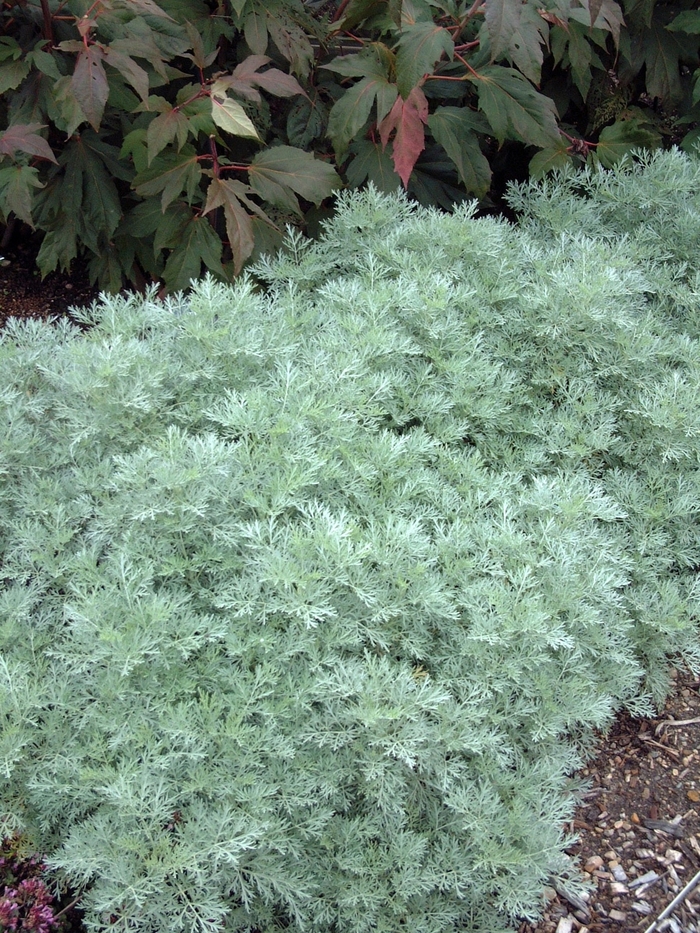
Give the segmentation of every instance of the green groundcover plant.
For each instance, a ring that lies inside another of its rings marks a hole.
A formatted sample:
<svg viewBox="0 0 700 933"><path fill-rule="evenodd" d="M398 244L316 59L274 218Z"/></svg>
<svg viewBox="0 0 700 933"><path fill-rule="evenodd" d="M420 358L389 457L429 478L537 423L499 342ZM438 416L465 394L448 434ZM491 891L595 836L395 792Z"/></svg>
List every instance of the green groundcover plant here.
<svg viewBox="0 0 700 933"><path fill-rule="evenodd" d="M339 196L338 212L315 245L291 231L283 255L260 262L233 286L205 279L186 297L107 297L83 313L84 331L69 323L10 322L0 340L0 574L0 812L5 833L22 832L47 858L57 882L78 891L89 930L362 933L496 933L540 909L542 883L550 875L577 887L562 828L577 796L572 774L619 707L648 713L666 692L668 659L681 657L698 668L700 356L699 332L700 163L674 150L608 171L591 168L512 191L522 224L473 217L473 204L445 214L375 190Z"/></svg>

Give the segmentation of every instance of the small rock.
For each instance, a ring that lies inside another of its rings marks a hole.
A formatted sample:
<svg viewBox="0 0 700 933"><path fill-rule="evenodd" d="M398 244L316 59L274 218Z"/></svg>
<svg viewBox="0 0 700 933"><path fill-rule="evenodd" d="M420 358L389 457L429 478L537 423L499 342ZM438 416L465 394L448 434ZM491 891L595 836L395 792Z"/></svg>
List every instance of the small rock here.
<svg viewBox="0 0 700 933"><path fill-rule="evenodd" d="M665 858L670 862L675 863L681 861L682 857L682 852L669 848L665 851Z"/></svg>
<svg viewBox="0 0 700 933"><path fill-rule="evenodd" d="M565 916L560 919L556 929L556 933L571 933L574 923L574 918L570 915Z"/></svg>
<svg viewBox="0 0 700 933"><path fill-rule="evenodd" d="M617 882L625 882L629 879L624 869L619 864L614 866L610 866L613 876Z"/></svg>
<svg viewBox="0 0 700 933"><path fill-rule="evenodd" d="M652 907L647 901L643 900L639 900L632 904L632 910L633 910L642 915L649 915L652 911Z"/></svg>
<svg viewBox="0 0 700 933"><path fill-rule="evenodd" d="M620 922L626 921L627 916L626 912L615 909L612 909L609 913L609 917L614 920Z"/></svg>
<svg viewBox="0 0 700 933"><path fill-rule="evenodd" d="M587 873L591 874L595 871L601 868L604 863L602 858L597 855L589 858L584 865L584 869Z"/></svg>
<svg viewBox="0 0 700 933"><path fill-rule="evenodd" d="M629 891L628 886L620 882L614 881L616 882L611 882L610 887L611 893L614 895L618 895L627 894Z"/></svg>
<svg viewBox="0 0 700 933"><path fill-rule="evenodd" d="M694 789L690 789L692 790L687 791L687 798L693 802L700 802L700 791Z"/></svg>
<svg viewBox="0 0 700 933"><path fill-rule="evenodd" d="M636 812L633 812L630 818L631 822L635 824L639 824L640 822L640 818Z"/></svg>
<svg viewBox="0 0 700 933"><path fill-rule="evenodd" d="M647 848L638 848L636 852L637 857L641 859L652 859L656 857L656 853L652 850Z"/></svg>

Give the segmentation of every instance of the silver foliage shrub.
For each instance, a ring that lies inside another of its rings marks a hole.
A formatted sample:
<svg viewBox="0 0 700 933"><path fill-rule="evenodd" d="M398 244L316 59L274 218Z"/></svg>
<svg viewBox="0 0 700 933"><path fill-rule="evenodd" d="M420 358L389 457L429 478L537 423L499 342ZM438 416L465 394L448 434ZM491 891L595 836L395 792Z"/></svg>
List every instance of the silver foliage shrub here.
<svg viewBox="0 0 700 933"><path fill-rule="evenodd" d="M563 176L511 193L522 224L476 218L468 205L448 216L372 191L341 197L338 214L316 246L290 234L285 254L230 287L204 279L186 299L108 298L84 313L87 333L68 324L10 323L0 341L0 574L0 704L0 812L5 830L22 829L49 858L59 878L81 890L89 930L359 933L497 933L539 910L542 881L551 874L577 884L562 828L578 790L570 776L620 706L644 714L665 694L669 656L698 664L699 316L700 165L674 152L608 173Z"/></svg>

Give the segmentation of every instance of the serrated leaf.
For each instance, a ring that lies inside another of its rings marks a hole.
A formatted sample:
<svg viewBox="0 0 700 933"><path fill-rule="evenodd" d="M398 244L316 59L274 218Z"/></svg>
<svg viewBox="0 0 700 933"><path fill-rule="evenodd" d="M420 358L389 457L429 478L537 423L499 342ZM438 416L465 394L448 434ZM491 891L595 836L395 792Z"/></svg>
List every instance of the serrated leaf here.
<svg viewBox="0 0 700 933"><path fill-rule="evenodd" d="M432 22L420 22L404 28L400 36L396 62L397 85L402 96L406 99L425 74L432 74L436 63L445 55L451 61L454 56L454 42L449 31Z"/></svg>
<svg viewBox="0 0 700 933"><path fill-rule="evenodd" d="M371 45L356 53L339 56L319 67L349 77L375 77L388 79L391 67L395 61L395 54L381 43L372 43Z"/></svg>
<svg viewBox="0 0 700 933"><path fill-rule="evenodd" d="M360 81L343 94L330 111L328 125L328 134L332 140L338 157L341 158L348 144L369 119L372 108L376 100L378 113L377 118L380 123L394 104L398 94L398 88L387 81L385 77L369 76Z"/></svg>
<svg viewBox="0 0 700 933"><path fill-rule="evenodd" d="M305 95L305 91L294 77L273 67L261 73L259 69L270 62L269 57L264 55L251 55L236 67L231 75L218 76L217 82L220 86L225 87L242 97L257 101L261 100L256 88L261 87L268 92L280 97L289 97L297 95Z"/></svg>
<svg viewBox="0 0 700 933"><path fill-rule="evenodd" d="M679 31L691 34L700 34L700 10L687 10L682 12L671 21L665 28L670 31Z"/></svg>
<svg viewBox="0 0 700 933"><path fill-rule="evenodd" d="M149 197L162 191L161 204L162 211L185 190L188 200L191 201L201 178L201 170L196 153L188 146L186 151L176 153L169 151L160 154L148 170L136 176L133 183L136 193L143 197Z"/></svg>
<svg viewBox="0 0 700 933"><path fill-rule="evenodd" d="M112 0L112 5L116 8L123 8L132 13L137 10L140 13L166 19L172 22L176 21L157 4L152 0Z"/></svg>
<svg viewBox="0 0 700 933"><path fill-rule="evenodd" d="M125 214L114 234L137 238L148 238L154 234L164 216L159 198L153 197L141 201ZM173 208L169 207L165 213L168 214Z"/></svg>
<svg viewBox="0 0 700 933"><path fill-rule="evenodd" d="M170 205L164 213L158 210L158 221L153 239L153 249L155 254L160 253L162 249L172 249L178 246L181 239L182 231L194 216L193 209L180 200Z"/></svg>
<svg viewBox="0 0 700 933"><path fill-rule="evenodd" d="M569 19L578 21L588 29L591 28L591 8L589 4L594 3L598 11L593 24L593 28L609 31L613 37L616 46L619 46L621 26L625 24L621 6L614 0L579 0L583 8L573 8L569 10Z"/></svg>
<svg viewBox="0 0 700 933"><path fill-rule="evenodd" d="M185 23L185 27L192 51L192 55L183 53L183 57L190 59L199 69L203 70L210 66L215 59L218 53L218 47L206 54L202 37L196 28L189 21Z"/></svg>
<svg viewBox="0 0 700 933"><path fill-rule="evenodd" d="M181 110L172 108L168 111L160 114L152 120L147 129L146 136L148 151L148 165L163 149L177 138L178 144L178 151L180 151L187 141L188 129L188 120Z"/></svg>
<svg viewBox="0 0 700 933"><path fill-rule="evenodd" d="M104 52L104 58L105 62L119 72L127 83L132 86L142 101L147 101L149 94L149 82L148 73L132 59L129 55L118 49L107 47Z"/></svg>
<svg viewBox="0 0 700 933"><path fill-rule="evenodd" d="M45 127L42 123L33 123L29 124L16 124L9 127L0 134L0 154L12 156L18 151L24 152L57 163L57 160L49 145L36 131Z"/></svg>
<svg viewBox="0 0 700 933"><path fill-rule="evenodd" d="M350 152L354 154L354 158L350 161L346 170L348 181L352 187L358 187L366 181L373 183L379 191L387 193L395 191L399 188L401 181L395 171L391 157L378 143L364 139L358 139L350 147Z"/></svg>
<svg viewBox="0 0 700 933"><path fill-rule="evenodd" d="M340 20L336 22L336 27L343 30L350 30L354 28L376 13L381 11L385 6L385 0L350 0L344 11Z"/></svg>
<svg viewBox="0 0 700 933"><path fill-rule="evenodd" d="M126 54L130 56L143 59L151 65L156 73L164 82L168 80L168 72L163 54L155 42L151 31L134 34L138 20L126 24L127 37L114 39L110 44L110 49ZM144 22L140 21L143 27L147 28Z"/></svg>
<svg viewBox="0 0 700 933"><path fill-rule="evenodd" d="M295 23L285 15L283 7L268 11L267 24L267 29L273 41L284 58L290 63L293 72L301 76L309 75L313 61L313 50L307 34Z"/></svg>
<svg viewBox="0 0 700 933"><path fill-rule="evenodd" d="M489 163L481 150L476 133L481 125L480 117L466 108L440 107L428 119L428 125L434 138L443 148L456 167L460 177L467 190L483 196L490 186L491 174Z"/></svg>
<svg viewBox="0 0 700 933"><path fill-rule="evenodd" d="M547 29L538 9L530 3L521 4L521 9L518 27L511 37L508 47L508 56L511 62L531 81L535 84L539 84L544 56L543 46L547 44Z"/></svg>
<svg viewBox="0 0 700 933"><path fill-rule="evenodd" d="M126 160L130 155L137 175L145 171L149 166L146 138L147 130L141 128L133 130L124 137L120 151L119 157Z"/></svg>
<svg viewBox="0 0 700 933"><path fill-rule="evenodd" d="M186 290L193 281L200 277L202 264L211 271L225 279L225 274L220 261L222 243L206 218L202 216L194 216L181 232L181 242L171 253L166 263L163 275L169 291Z"/></svg>
<svg viewBox="0 0 700 933"><path fill-rule="evenodd" d="M43 184L38 178L38 172L35 167L24 165L15 165L0 169L0 200L3 206L3 212L6 218L11 211L20 219L33 228L34 224L32 217L32 188L44 188Z"/></svg>
<svg viewBox="0 0 700 933"><path fill-rule="evenodd" d="M556 120L556 110L552 100L539 93L516 70L499 66L488 66L469 79L476 84L479 97L479 107L488 119L499 142L509 138L518 139L545 149L556 143L560 136Z"/></svg>
<svg viewBox="0 0 700 933"><path fill-rule="evenodd" d="M240 104L227 96L221 97L215 96L216 81L211 90L211 97L212 117L216 125L235 136L250 138L260 141L260 138L253 124Z"/></svg>
<svg viewBox="0 0 700 933"><path fill-rule="evenodd" d="M390 112L378 126L380 137L385 149L392 132L396 129L396 134L393 140L392 156L395 168L405 187L407 187L410 176L418 157L425 147L424 125L428 120L428 102L420 87L414 87L406 100L398 98Z"/></svg>
<svg viewBox="0 0 700 933"><path fill-rule="evenodd" d="M572 23L568 35L568 55L574 84L581 94L583 100L587 99L593 75L592 62L593 51L590 44L575 23Z"/></svg>
<svg viewBox="0 0 700 933"><path fill-rule="evenodd" d="M264 55L267 49L268 41L268 31L265 17L257 12L253 11L247 16L244 26L244 35L246 42L253 53L260 55Z"/></svg>
<svg viewBox="0 0 700 933"><path fill-rule="evenodd" d="M29 66L25 60L19 60L15 61L4 61L0 67L0 95L9 90L17 88L25 78L29 72Z"/></svg>
<svg viewBox="0 0 700 933"><path fill-rule="evenodd" d="M683 95L680 79L680 69L679 60L683 54L683 48L674 34L669 32L655 19L644 35L644 59L646 66L646 87L650 96L658 98L668 104L677 103Z"/></svg>
<svg viewBox="0 0 700 933"><path fill-rule="evenodd" d="M531 160L529 164L529 172L531 176L536 179L544 177L547 173L556 169L565 167L573 162L572 158L564 144L557 147L550 147L539 151Z"/></svg>
<svg viewBox="0 0 700 933"><path fill-rule="evenodd" d="M300 213L298 204L293 193L299 194L308 201L318 204L343 184L335 170L331 165L314 158L313 154L288 146L278 146L263 151L256 155L249 169L249 179L252 190L264 201Z"/></svg>
<svg viewBox="0 0 700 933"><path fill-rule="evenodd" d="M252 223L252 218L244 208L238 196L238 186L245 191L250 189L239 182L222 180L215 177L211 182L208 190L204 214L219 206L223 206L228 239L233 254L235 274L239 274L243 264L252 254L254 246L254 239Z"/></svg>
<svg viewBox="0 0 700 933"><path fill-rule="evenodd" d="M109 85L102 61L103 53L100 47L96 45L91 45L79 52L70 85L72 94L94 130L98 130L100 125L109 93Z"/></svg>
<svg viewBox="0 0 700 933"><path fill-rule="evenodd" d="M596 149L596 154L601 163L606 167L611 167L625 155L634 149L641 148L658 148L661 142L660 134L648 126L643 116L624 119L619 119L614 123L601 131Z"/></svg>
<svg viewBox="0 0 700 933"><path fill-rule="evenodd" d="M31 61L40 72L56 81L58 81L62 76L58 69L55 57L39 48L35 48L32 52L27 55L27 62Z"/></svg>
<svg viewBox="0 0 700 933"><path fill-rule="evenodd" d="M520 0L484 0L484 16L490 43L490 58L492 62L501 57L503 51L509 47L512 38L519 26L520 20L520 10L521 4Z"/></svg>
<svg viewBox="0 0 700 933"><path fill-rule="evenodd" d="M111 236L120 221L122 213L120 200L110 173L106 169L102 160L85 139L80 138L64 151L68 156L67 174L74 167L80 170L82 177L82 202L81 211L83 218L93 226L98 235Z"/></svg>
<svg viewBox="0 0 700 933"><path fill-rule="evenodd" d="M313 140L320 138L326 131L328 116L326 108L317 91L313 90L312 97L305 96L294 103L290 110L287 118L286 129L288 139L291 145L303 149L308 148Z"/></svg>
<svg viewBox="0 0 700 933"><path fill-rule="evenodd" d="M14 38L8 35L0 36L0 61L5 61L9 59L17 60L21 58L22 54L22 48Z"/></svg>

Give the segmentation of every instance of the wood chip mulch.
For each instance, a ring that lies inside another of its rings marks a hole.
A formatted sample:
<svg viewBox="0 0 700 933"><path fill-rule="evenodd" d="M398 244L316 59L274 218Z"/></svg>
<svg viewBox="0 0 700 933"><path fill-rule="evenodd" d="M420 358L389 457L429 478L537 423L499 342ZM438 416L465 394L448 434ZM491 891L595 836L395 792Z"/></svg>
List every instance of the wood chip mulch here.
<svg viewBox="0 0 700 933"><path fill-rule="evenodd" d="M700 933L700 680L675 672L676 689L657 718L637 721L626 715L620 716L595 757L580 773L591 786L568 829L579 836L579 842L568 850L590 881L590 893L583 900L559 884L546 887L543 919L536 925L523 922L518 933L663 933Z"/></svg>

